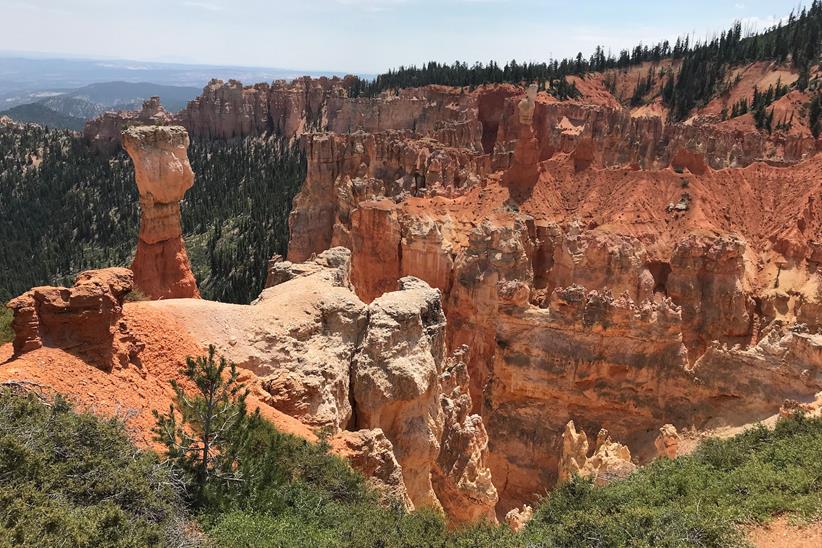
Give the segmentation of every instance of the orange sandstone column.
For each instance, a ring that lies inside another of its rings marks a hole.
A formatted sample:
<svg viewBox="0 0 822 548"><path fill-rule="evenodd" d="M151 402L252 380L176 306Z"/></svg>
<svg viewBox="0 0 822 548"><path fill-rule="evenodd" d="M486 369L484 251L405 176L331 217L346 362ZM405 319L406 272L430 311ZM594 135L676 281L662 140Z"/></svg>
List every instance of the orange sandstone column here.
<svg viewBox="0 0 822 548"><path fill-rule="evenodd" d="M151 299L201 298L192 272L182 237L180 210L180 201L187 190L193 186L194 176L187 155L189 138L185 128L177 126L142 126L127 128L122 134L123 145L134 163L142 213L138 245L132 268L136 287Z"/></svg>

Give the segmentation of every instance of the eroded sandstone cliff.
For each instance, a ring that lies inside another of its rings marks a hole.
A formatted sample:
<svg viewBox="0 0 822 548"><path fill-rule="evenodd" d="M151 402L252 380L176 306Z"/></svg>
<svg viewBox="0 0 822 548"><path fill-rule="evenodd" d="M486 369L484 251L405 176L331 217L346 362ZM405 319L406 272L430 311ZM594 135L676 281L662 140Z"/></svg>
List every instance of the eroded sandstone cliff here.
<svg viewBox="0 0 822 548"><path fill-rule="evenodd" d="M500 498L497 515L532 501L556 482L564 428L570 419L590 431L606 428L630 447L635 461L642 463L658 454L653 442L661 425L702 428L720 424L738 424L774 414L785 398L806 401L822 388L819 246L822 212L818 205L822 167L813 138L804 132L772 137L752 129L729 131L706 116L684 124L669 124L660 116L642 116L609 101L558 101L543 94L507 88L474 91L482 141L443 142L432 134L394 132L307 135L303 137L309 175L292 211L289 257L299 261L336 244L353 250L351 281L361 299L375 303L402 276L415 276L441 291L448 324L446 346L449 352L465 346L472 408L488 430L488 463ZM493 141L485 129L497 127Z"/></svg>
<svg viewBox="0 0 822 548"><path fill-rule="evenodd" d="M190 340L201 349L211 344L241 368L243 379L251 391L251 401L288 431L300 430L283 416L331 436L331 446L372 479L388 499L398 500L409 508L431 507L444 510L456 524L495 519L494 509L498 499L487 464L488 437L481 418L470 413L471 401L467 391L467 371L458 354L446 354L446 324L439 292L417 278L403 278L397 291L389 292L367 306L355 294L350 284L350 251L336 247L303 264L277 262L271 265L271 278L279 283L265 290L252 305L234 305L194 299L175 299L136 303L136 317L152 318L146 323L124 316L123 298L132 287L131 271L119 269L83 273L74 288L37 288L13 301L16 359L0 370L0 377L19 374L46 349L69 352L114 378L83 386L96 402L117 406L117 395L104 391L117 377L137 374L140 394L154 382L148 373L166 366L168 341L156 338L155 326L174 325L176 332L168 334L185 347Z"/></svg>

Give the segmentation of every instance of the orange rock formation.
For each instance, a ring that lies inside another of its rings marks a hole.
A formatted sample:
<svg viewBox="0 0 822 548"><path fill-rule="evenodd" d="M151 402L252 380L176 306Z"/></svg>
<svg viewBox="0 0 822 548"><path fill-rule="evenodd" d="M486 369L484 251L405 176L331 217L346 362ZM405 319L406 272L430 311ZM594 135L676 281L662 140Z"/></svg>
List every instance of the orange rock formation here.
<svg viewBox="0 0 822 548"><path fill-rule="evenodd" d="M122 318L124 297L133 290L133 276L131 271L120 268L81 272L73 288L47 287L38 287L9 302L8 306L14 313L13 326L15 337L13 344L15 357L45 347L61 348L76 355L101 368L109 370L116 365L125 367L131 364L139 365L139 354L143 345L130 335Z"/></svg>
<svg viewBox="0 0 822 548"><path fill-rule="evenodd" d="M398 291L389 292L367 306L355 295L350 284L350 251L336 247L305 263L274 262L268 279L278 282L251 305L233 305L193 299L169 299L123 306L123 299L131 288L131 272L122 268L82 273L75 288L37 288L13 301L16 357L0 367L0 379L20 379L45 384L83 401L89 397L105 411L118 408L118 389L132 392L122 400L140 408L134 425L143 444L150 440L150 409L166 408L173 393L161 382L177 378L185 356L199 355L209 343L238 365L251 392L251 399L278 427L316 440L309 427L332 432L332 446L374 481L386 496L405 502L409 508L431 507L444 509L456 524L473 522L483 518L494 520L497 495L488 466L488 436L481 418L472 413L466 366L461 360L462 351L448 357L445 350L446 328L439 292L416 278L402 278ZM78 387L65 373L75 376L84 366L89 380ZM46 371L36 366L48 359Z"/></svg>
<svg viewBox="0 0 822 548"><path fill-rule="evenodd" d="M458 123L446 118L435 131L303 135L309 174L292 210L289 258L299 261L337 244L353 250L351 281L362 300L375 302L401 276L415 276L440 290L448 323L447 347L451 352L465 344L473 412L481 416L488 435L488 461L500 497L497 516L532 500L556 481L564 427L571 418L588 430L606 428L631 447L639 463L655 457L654 434L663 424L698 427L719 423L736 424L772 415L786 398L805 401L822 388L822 334L820 257L822 165L809 132L767 135L753 129L729 131L705 114L685 124L669 124L661 117L632 113L592 84L583 99L561 102L540 93L532 100L510 86L481 88L451 105L464 114ZM455 127L470 126L475 115L483 130L461 133Z"/></svg>
<svg viewBox="0 0 822 548"><path fill-rule="evenodd" d="M174 123L175 119L174 115L170 113L161 105L159 97L155 96L145 101L141 110L133 112L107 112L98 117L87 122L84 129L84 137L92 143L96 150L110 153L118 149L122 144L122 132L125 127L144 125L170 125Z"/></svg>
<svg viewBox="0 0 822 548"><path fill-rule="evenodd" d="M174 126L140 126L129 128L122 133L123 143L135 166L135 177L139 192L142 215L138 245L132 268L137 288L152 299L185 298L198 298L199 294L184 245L180 217L180 201L188 189L193 185L194 177L187 157L188 137L185 128Z"/></svg>

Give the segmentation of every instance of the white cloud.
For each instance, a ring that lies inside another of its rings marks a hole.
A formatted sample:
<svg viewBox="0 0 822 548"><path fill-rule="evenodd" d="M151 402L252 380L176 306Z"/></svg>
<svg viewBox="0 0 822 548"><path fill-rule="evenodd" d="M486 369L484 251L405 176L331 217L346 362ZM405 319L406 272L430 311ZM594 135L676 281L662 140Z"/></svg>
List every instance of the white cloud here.
<svg viewBox="0 0 822 548"><path fill-rule="evenodd" d="M349 6L353 8L358 8L367 11L375 12L388 10L399 5L405 4L409 0L335 0L333 1L344 6Z"/></svg>
<svg viewBox="0 0 822 548"><path fill-rule="evenodd" d="M753 16L742 18L740 21L744 30L751 31L762 31L770 28L780 23L786 24L788 20L788 16L782 17L776 17L772 16L764 17Z"/></svg>
<svg viewBox="0 0 822 548"><path fill-rule="evenodd" d="M182 4L187 7L201 9L208 11L215 12L223 11L225 9L224 6L215 3L209 2L191 0L187 0Z"/></svg>

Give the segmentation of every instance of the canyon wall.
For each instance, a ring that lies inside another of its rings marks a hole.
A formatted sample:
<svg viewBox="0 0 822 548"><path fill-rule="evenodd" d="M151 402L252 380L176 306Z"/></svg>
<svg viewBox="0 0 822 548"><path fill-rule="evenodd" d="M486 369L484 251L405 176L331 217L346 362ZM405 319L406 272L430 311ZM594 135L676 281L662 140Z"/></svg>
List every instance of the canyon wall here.
<svg viewBox="0 0 822 548"><path fill-rule="evenodd" d="M120 149L122 145L122 132L129 127L145 125L173 125L176 121L176 117L162 106L159 97L155 96L144 102L142 110L133 112L107 112L87 122L84 128L84 138L91 143L96 150L110 154Z"/></svg>
<svg viewBox="0 0 822 548"><path fill-rule="evenodd" d="M291 213L289 259L302 261L334 245L352 249L351 281L362 301L375 303L403 276L415 276L441 291L447 323L446 352L466 348L461 358L467 369L471 412L481 417L488 436L487 462L498 493L497 516L538 498L557 481L564 429L570 419L590 432L605 428L629 447L635 463L656 457L655 437L663 424L700 429L748 422L774 414L785 399L806 401L822 388L822 329L818 233L822 233L822 209L819 205L822 165L812 138L800 135L798 145L757 131L731 132L705 119L687 124L667 124L659 117L632 116L628 109L556 99L508 88L475 92L480 138L446 143L431 135L394 131L303 135L309 173ZM498 133L492 141L485 130L494 125Z"/></svg>
<svg viewBox="0 0 822 548"><path fill-rule="evenodd" d="M290 140L315 132L346 134L362 131L370 133L399 130L436 138L445 145L459 146L470 138L473 148L492 155L503 164L509 162L526 124L518 117L518 107L526 90L509 84L481 86L473 90L435 86L388 91L369 98L353 97L354 78L301 78L292 82L278 81L247 86L238 81L211 80L200 95L175 116L163 111L155 97L138 113L107 113L88 123L83 134L100 149L113 150L119 145L119 134L125 126L141 123L182 124L194 138L230 139L273 133ZM803 124L794 124L790 130L775 130L771 135L756 131L748 117L724 120L710 108L682 123L667 122L665 107L652 97L648 106L627 108L602 85L605 75L595 74L573 79L583 94L577 99L560 101L542 92L536 100L532 117L534 138L538 141L532 153L540 162L562 152L577 154L580 162L594 162L598 166L639 166L647 169L673 166L678 169L704 170L705 161L714 169L746 166L761 159L778 165L795 163L816 153L818 142ZM810 95L795 92L789 108L780 102L780 115L784 118L794 115L799 119L807 115L798 105Z"/></svg>

